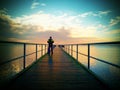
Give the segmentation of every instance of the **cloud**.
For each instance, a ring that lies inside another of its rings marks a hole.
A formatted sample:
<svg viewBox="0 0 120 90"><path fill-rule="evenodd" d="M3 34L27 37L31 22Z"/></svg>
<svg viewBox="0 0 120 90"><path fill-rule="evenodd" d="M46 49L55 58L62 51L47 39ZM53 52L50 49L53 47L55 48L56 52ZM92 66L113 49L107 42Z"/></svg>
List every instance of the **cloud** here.
<svg viewBox="0 0 120 90"><path fill-rule="evenodd" d="M39 2L33 2L31 6L31 9L35 9L39 4Z"/></svg>
<svg viewBox="0 0 120 90"><path fill-rule="evenodd" d="M79 15L81 17L85 17L93 15L93 12L86 12Z"/></svg>
<svg viewBox="0 0 120 90"><path fill-rule="evenodd" d="M1 14L0 17L0 33L1 35L5 35L5 37L7 32L11 33L13 21L12 21L10 16L9 15L5 15ZM6 33L3 33L4 32Z"/></svg>
<svg viewBox="0 0 120 90"><path fill-rule="evenodd" d="M87 30L87 28L92 26L93 27L95 28L97 26L93 25L91 24L93 23L89 23L92 25L87 26L86 27L84 23L83 23L83 19L79 17L81 16L79 15L74 16L70 15L66 14L68 13L63 13L63 14L58 16L51 14L47 14L42 11L43 12L39 12L28 16L18 17L13 20L15 21L22 24L26 25L30 25L35 26L37 27L37 31L45 31L50 30L55 31L62 27L71 29L71 27L73 31L86 30ZM92 12L88 12L88 13L81 14L82 17L82 15L85 16L90 14L92 15L93 13ZM108 11L101 11L98 13L104 14L108 13ZM101 26L99 24L99 28L100 27L106 27L101 24ZM84 21L86 23L90 22L89 21L85 21L87 22Z"/></svg>
<svg viewBox="0 0 120 90"><path fill-rule="evenodd" d="M98 11L97 16L102 17L103 15L107 15L113 11L108 10L106 11Z"/></svg>
<svg viewBox="0 0 120 90"><path fill-rule="evenodd" d="M38 7L39 6L43 6L43 7L47 5L44 3L40 3L36 1L34 1L31 6L31 9L34 9Z"/></svg>
<svg viewBox="0 0 120 90"><path fill-rule="evenodd" d="M40 27L41 27L45 28L41 30L40 28L38 31L45 31L50 30L55 31L64 26L65 28L73 26L76 26L77 24L76 25L77 19L75 16L70 16L66 14L64 14L61 16L56 16L51 14L38 13L34 14L33 14L29 16L18 17L13 20L15 21L22 24L27 25L32 25Z"/></svg>
<svg viewBox="0 0 120 90"><path fill-rule="evenodd" d="M0 14L0 40L10 40L8 39L12 40L10 39L11 37L13 41L13 38L20 39L26 39L24 38L25 37L21 38L22 33L23 35L25 31L26 33L26 30L24 28L25 25L23 25L20 23L15 22L11 16L6 14L7 13L4 13Z"/></svg>
<svg viewBox="0 0 120 90"><path fill-rule="evenodd" d="M64 27L62 28L61 28L57 31L53 31L49 30L51 31L37 32L33 34L35 35L31 34L33 35L33 40L37 40L35 41L37 42L40 41L38 42L42 42L46 43L47 39L51 36L52 36L55 42L56 43L58 43L56 44L66 41L67 43L70 38L69 35L70 34L68 30L67 31ZM30 35L30 37L31 37L31 36ZM35 39L35 38L36 38L37 39ZM71 41L71 40L70 39L70 41Z"/></svg>
<svg viewBox="0 0 120 90"><path fill-rule="evenodd" d="M51 14L47 14L42 11L39 12L34 14L28 15L27 16L25 15L21 17L12 18L10 15L7 15L4 13L0 15L0 38L6 40L4 39L11 40L15 40L34 42L46 43L46 40L50 37L48 36L53 36L54 40L55 38L55 43L74 43L89 42L104 41L104 39L108 37L112 34L114 34L114 38L116 33L114 32L108 33L106 32L110 32L109 29L110 27L107 26L99 23L97 24L92 23L87 26L86 27L83 23L83 19L78 15L75 15L73 16L66 13L64 13L61 15L56 15L58 16ZM117 17L110 22L112 23L118 22L119 17ZM91 12L87 12L89 13L83 14L80 15L86 16L91 14L92 15L94 14ZM101 12L100 10L99 14L103 15L108 13L110 12Z"/></svg>
<svg viewBox="0 0 120 90"><path fill-rule="evenodd" d="M107 15L112 11L108 10L107 11L103 11L91 12L93 11L89 12L86 12L79 15L80 17L84 17L93 16L101 17L105 15Z"/></svg>
<svg viewBox="0 0 120 90"><path fill-rule="evenodd" d="M87 40L89 40L85 38L87 37L80 37L82 38L74 37L76 38L71 37L71 31L76 31L74 30L75 28L75 24L74 26L73 24L74 28L68 27L66 28L64 24L63 22L63 24L59 26L61 27L53 28L55 27L51 28L45 28L41 23L36 25L35 24L31 25L33 24L27 22L23 22L26 21L32 18L27 17L14 19L10 18L10 16L7 16L5 15L0 18L4 19L4 22L2 20L1 27L2 25L1 30L3 31L0 31L1 33L0 32L1 39L8 40L16 41L20 41L33 42L46 43L46 42L50 35L51 36L54 38L55 42L55 44L65 43L69 43L74 42L74 44L77 40L77 43L80 42ZM65 23L69 22L70 20L70 22L75 18L71 16L69 18L68 15L62 15L64 16L59 16L55 19L56 18L52 16L53 18L53 20L55 20L54 24L59 22L58 20L60 20L61 23L61 18L68 17L68 18ZM44 15L46 16L44 17L48 16L47 17L49 16L51 19L51 16ZM7 25L5 24L4 26L4 23L8 23L7 24ZM46 19L49 20L49 19L50 18ZM32 19L34 19L33 17ZM7 35L4 35L5 34ZM83 40L80 40L81 39Z"/></svg>
<svg viewBox="0 0 120 90"><path fill-rule="evenodd" d="M3 15L1 14L6 15L7 15L7 11L9 11L5 8L1 9L0 10L0 15Z"/></svg>
<svg viewBox="0 0 120 90"><path fill-rule="evenodd" d="M118 24L119 22L120 24L120 16L119 16L115 17L115 18L110 20L110 26L113 26Z"/></svg>
<svg viewBox="0 0 120 90"><path fill-rule="evenodd" d="M68 39L69 31L70 30L66 30L64 27L57 29L59 30L56 30L52 28L50 29L51 28L47 28L47 29L42 26L42 24L35 25L34 23L32 26L32 23L24 22L28 20L29 21L31 19L35 19L33 18L24 16L24 18L17 17L16 19L11 18L9 15L0 15L0 36L1 40L8 40L19 41L17 40L22 41L28 41L26 42L33 40L31 41L42 42L42 43L46 42L46 40L50 37L48 36L52 36L56 38L56 42L59 43L59 41L67 40Z"/></svg>
<svg viewBox="0 0 120 90"><path fill-rule="evenodd" d="M69 36L71 35L69 30L68 30L63 27L61 28L57 31L51 31L37 32L33 34L33 33L27 37L30 38L29 42L34 42L32 41L42 43L47 43L48 38L51 36L52 36L55 42L55 44L63 44L78 43L82 43L95 42L102 41L104 40L96 37L84 37L86 36L80 37L78 37L74 38Z"/></svg>

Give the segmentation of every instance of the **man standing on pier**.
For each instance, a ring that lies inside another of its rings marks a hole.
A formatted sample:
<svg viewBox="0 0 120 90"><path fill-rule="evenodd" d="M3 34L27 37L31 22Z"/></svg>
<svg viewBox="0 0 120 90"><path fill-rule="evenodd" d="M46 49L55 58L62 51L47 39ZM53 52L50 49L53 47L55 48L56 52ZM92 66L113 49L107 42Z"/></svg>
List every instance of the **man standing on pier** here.
<svg viewBox="0 0 120 90"><path fill-rule="evenodd" d="M50 37L47 42L48 44L48 54L50 54L50 51L52 55L53 53L53 45L54 41L51 36Z"/></svg>

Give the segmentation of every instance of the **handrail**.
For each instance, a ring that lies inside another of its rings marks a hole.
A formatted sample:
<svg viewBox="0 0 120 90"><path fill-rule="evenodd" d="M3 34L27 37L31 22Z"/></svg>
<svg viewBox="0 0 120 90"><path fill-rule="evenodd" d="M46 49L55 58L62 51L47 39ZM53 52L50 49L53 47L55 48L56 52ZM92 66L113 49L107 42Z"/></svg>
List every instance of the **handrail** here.
<svg viewBox="0 0 120 90"><path fill-rule="evenodd" d="M0 41L0 43L10 43L23 44L27 44L36 45L34 44L41 45L47 45L45 44L41 43L43 44L39 43L34 43L26 42L22 42L10 41Z"/></svg>
<svg viewBox="0 0 120 90"><path fill-rule="evenodd" d="M32 54L36 53L36 61L37 59L37 52L40 52L41 50L41 57L43 54L43 50L44 50L46 54L46 48L47 44L33 43L17 42L7 41L0 41L0 43L5 43L18 44L22 44L23 46L23 56L18 56L20 57L13 58L4 62L1 62L0 65L1 66L10 62L14 61L18 59L23 58L23 67L25 70L26 66L26 56L32 55ZM36 45L35 50L36 48L35 52L34 52L27 54L26 53L26 45ZM38 50L37 45L42 45L42 49L40 50ZM43 49L43 46L45 46L45 49Z"/></svg>
<svg viewBox="0 0 120 90"><path fill-rule="evenodd" d="M116 41L112 42L102 42L90 43L78 43L79 46L80 45L86 45L91 44L89 45L101 44L120 44L120 41ZM65 45L77 45L77 44L62 44Z"/></svg>
<svg viewBox="0 0 120 90"><path fill-rule="evenodd" d="M90 67L90 58L94 59L107 64L111 65L115 67L120 68L120 66L106 61L92 56L90 56L90 47L91 45L95 45L98 44L96 45L103 44L120 44L120 41L116 42L106 42L94 43L90 43L76 44L65 44L60 46L66 46L66 52L67 50L69 55L70 47L70 45L72 49L71 50L71 54L72 56L72 52L76 52L76 57L78 61L78 54L80 54L88 57L88 70ZM88 55L81 53L78 51L78 45L87 45L88 47ZM73 49L73 45L77 46L76 47L76 51L74 50Z"/></svg>

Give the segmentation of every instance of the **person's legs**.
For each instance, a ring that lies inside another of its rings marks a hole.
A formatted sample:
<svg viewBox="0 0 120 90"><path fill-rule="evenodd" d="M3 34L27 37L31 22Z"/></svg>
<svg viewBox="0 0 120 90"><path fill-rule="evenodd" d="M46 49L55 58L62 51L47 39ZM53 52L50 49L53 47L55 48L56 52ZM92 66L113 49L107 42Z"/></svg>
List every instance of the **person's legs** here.
<svg viewBox="0 0 120 90"><path fill-rule="evenodd" d="M50 46L48 46L48 54L50 54Z"/></svg>
<svg viewBox="0 0 120 90"><path fill-rule="evenodd" d="M51 46L51 52L53 55L53 46Z"/></svg>

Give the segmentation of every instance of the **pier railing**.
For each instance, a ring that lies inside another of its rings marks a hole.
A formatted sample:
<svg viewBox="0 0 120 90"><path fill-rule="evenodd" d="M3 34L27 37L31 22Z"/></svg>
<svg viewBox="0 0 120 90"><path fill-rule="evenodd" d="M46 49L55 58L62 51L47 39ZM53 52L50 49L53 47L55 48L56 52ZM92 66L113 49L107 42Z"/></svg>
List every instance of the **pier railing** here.
<svg viewBox="0 0 120 90"><path fill-rule="evenodd" d="M105 44L106 46L110 46L110 45L117 45L117 47L120 47L120 42L103 42L103 43L88 43L88 44L65 44L65 45L60 45L61 47L63 47L63 50L71 56L72 56L75 60L77 60L79 63L81 63L85 68L88 69L89 71L92 72L96 77L99 78L102 82L107 83L109 85L113 87L116 86L117 84L119 84L119 81L117 81L117 79L119 80L120 79L119 75L120 75L120 65L119 62L116 64L116 63L109 62L109 60L106 61L106 60L99 58L99 57L96 57L91 55L92 49L91 49L93 46L96 46L99 45L99 46L102 46L103 45L103 48ZM86 51L86 53L82 53L82 51L80 50L81 48L86 48L85 51L83 51L84 52ZM81 57L87 57L82 59L86 59L85 61L87 62L84 62L84 60L82 60L78 58L81 58ZM110 84L110 79L113 80L114 85L112 84L112 85ZM107 74L105 75L105 73L107 73L107 72L113 72L113 73L111 73L111 75L109 74L108 75ZM99 50L95 52L95 51L92 52L96 53L96 54L99 53ZM116 52L120 54L120 49ZM111 71L107 69L114 69L114 71ZM114 74L116 74L117 73L117 75L116 76ZM111 57L113 58L112 54ZM105 52L105 51L102 51L102 52ZM106 52L109 52L109 51L106 51ZM111 52L114 52L114 51L111 51ZM115 76L115 79L114 79L114 76ZM116 57L114 57L115 59ZM99 64L97 64L99 62ZM117 78L116 76L118 76ZM85 46L83 47L83 46ZM98 69L96 70L96 69ZM114 80L116 80L114 81ZM116 85L115 84L116 83ZM118 55L117 55L118 56ZM114 61L114 60L113 60ZM100 65L101 64L101 65ZM99 71L100 71L100 72ZM98 72L99 72L99 73ZM107 77L108 76L108 77ZM111 78L112 78L112 79ZM113 86L112 86L113 85Z"/></svg>
<svg viewBox="0 0 120 90"><path fill-rule="evenodd" d="M41 57L47 53L47 46L48 48L47 44L31 43L14 42L5 41L0 41L0 50L1 48L0 53L0 83L3 83L8 80L12 78L10 77L13 77L19 73L23 71L34 63Z"/></svg>
<svg viewBox="0 0 120 90"><path fill-rule="evenodd" d="M76 60L78 60L78 55L80 54L84 56L87 56L88 60L88 64L87 65L88 67L86 68L90 69L90 58L94 59L107 64L111 65L115 67L120 68L120 66L106 61L98 58L96 57L91 56L90 53L90 46L95 45L106 44L110 44L108 45L113 44L119 44L120 46L120 42L107 42L105 43L96 43L82 44L68 44L64 45L64 49L69 55L73 56L73 52L76 52ZM88 49L88 53L86 54L82 53L78 50L78 46L80 46L81 45L87 45ZM76 50L73 50L73 46L77 47L76 48ZM97 53L97 52L96 51L96 53Z"/></svg>

